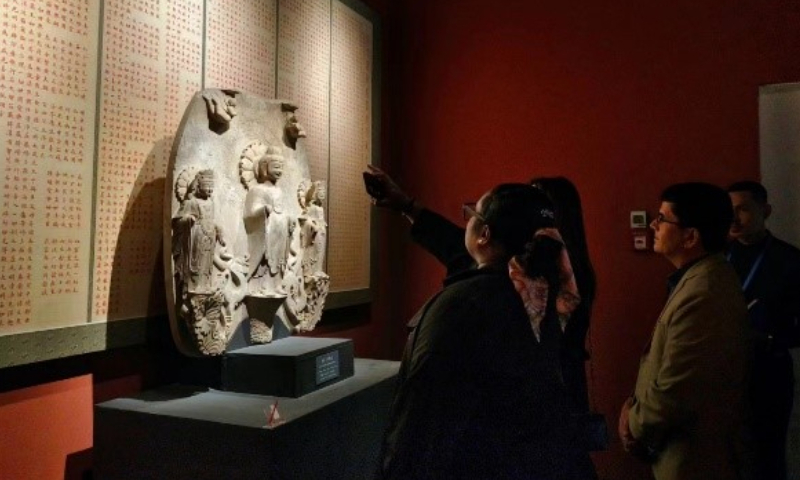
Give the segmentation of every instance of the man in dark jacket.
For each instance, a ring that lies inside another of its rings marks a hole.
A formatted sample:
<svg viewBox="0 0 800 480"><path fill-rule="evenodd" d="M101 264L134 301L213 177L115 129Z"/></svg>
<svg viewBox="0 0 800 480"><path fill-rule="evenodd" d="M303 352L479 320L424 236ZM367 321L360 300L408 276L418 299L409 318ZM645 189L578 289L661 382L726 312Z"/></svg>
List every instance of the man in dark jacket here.
<svg viewBox="0 0 800 480"><path fill-rule="evenodd" d="M727 255L740 278L748 306L748 314L755 341L754 369L752 375L753 439L756 447L755 458L757 478L765 480L786 480L786 439L793 401L794 380L792 362L788 349L800 346L800 329L797 322L800 317L800 250L772 235L764 223L771 213L766 189L755 181L743 181L732 184L728 189L734 208L735 218L730 230L731 241Z"/></svg>

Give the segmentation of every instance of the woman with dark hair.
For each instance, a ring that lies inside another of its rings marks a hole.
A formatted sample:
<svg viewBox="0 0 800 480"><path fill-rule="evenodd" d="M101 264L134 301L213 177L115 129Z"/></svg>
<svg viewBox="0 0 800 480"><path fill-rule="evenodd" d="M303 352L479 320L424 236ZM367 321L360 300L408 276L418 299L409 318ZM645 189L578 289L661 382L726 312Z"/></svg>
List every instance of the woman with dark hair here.
<svg viewBox="0 0 800 480"><path fill-rule="evenodd" d="M554 204L555 210L554 224L567 249L577 285L580 301L575 310L563 324L563 332L554 331L555 337L549 341L561 343L561 354L562 372L570 401L574 412L585 413L590 412L585 363L589 358L585 345L596 288L595 275L588 252L580 196L574 184L565 177L536 177L529 183L545 192ZM446 266L448 275L474 267L474 261L464 248L462 230L440 215L425 208L403 190L380 169L370 166L370 173L379 183L383 192L382 198L373 199L377 206L399 211L412 223L411 235L413 239Z"/></svg>
<svg viewBox="0 0 800 480"><path fill-rule="evenodd" d="M590 411L585 363L590 358L585 346L585 342L590 323L591 310L596 290L595 274L590 259L586 240L580 196L574 184L565 177L538 177L531 180L532 185L544 191L555 204L555 224L569 253L581 301L566 323L562 339L562 370L567 390L576 412L585 413Z"/></svg>
<svg viewBox="0 0 800 480"><path fill-rule="evenodd" d="M509 275L510 264L526 280L537 279L544 282L543 298L537 297L535 303L544 310L543 329L557 321L556 305L564 271L562 242L546 234L536 234L554 226L553 204L543 192L524 184L502 184L485 193L477 203L463 205L466 230L444 221L449 227L436 238L437 247L452 246L458 231L473 268L459 254L450 258L443 248L435 252L452 268L442 290L432 297L408 323L412 330L405 347L396 396L382 450L379 478L391 479L504 478L545 479L582 479L573 470L577 453L557 360L543 343L536 342L522 288ZM434 214L407 201L399 207L416 222ZM390 184L384 183L381 191L373 191L384 205L399 199L388 200Z"/></svg>

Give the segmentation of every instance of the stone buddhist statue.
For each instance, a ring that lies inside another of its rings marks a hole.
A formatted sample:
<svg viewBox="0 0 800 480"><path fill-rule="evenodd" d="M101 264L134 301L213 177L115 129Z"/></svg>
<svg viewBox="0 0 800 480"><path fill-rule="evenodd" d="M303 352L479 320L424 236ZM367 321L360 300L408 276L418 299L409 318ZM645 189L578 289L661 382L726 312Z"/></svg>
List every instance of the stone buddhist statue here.
<svg viewBox="0 0 800 480"><path fill-rule="evenodd" d="M176 274L189 293L212 293L214 280L214 257L217 246L224 246L221 228L215 222L214 204L211 198L214 185L214 173L211 169L196 172L192 169L186 169L182 174L183 178L179 177L178 184L187 184L186 188L179 189L180 206L176 216L172 220L173 239L173 253Z"/></svg>
<svg viewBox="0 0 800 480"><path fill-rule="evenodd" d="M167 176L167 198L165 216L165 264L172 334L180 350L192 356L218 355L232 348L272 341L276 322L281 322L289 332L312 330L320 319L328 291L329 279L324 269L327 228L324 209L326 185L310 178L303 138L305 134L297 119L295 105L230 90L209 89L198 93L189 104L176 137Z"/></svg>
<svg viewBox="0 0 800 480"><path fill-rule="evenodd" d="M284 207L283 194L277 184L283 173L284 161L279 149L259 143L248 147L243 155L242 163L255 172L254 179L245 184L248 190L245 200L243 216L249 252L249 273L248 290L250 295L265 297L286 297L286 291L282 283L286 272L291 237L295 220L291 218Z"/></svg>

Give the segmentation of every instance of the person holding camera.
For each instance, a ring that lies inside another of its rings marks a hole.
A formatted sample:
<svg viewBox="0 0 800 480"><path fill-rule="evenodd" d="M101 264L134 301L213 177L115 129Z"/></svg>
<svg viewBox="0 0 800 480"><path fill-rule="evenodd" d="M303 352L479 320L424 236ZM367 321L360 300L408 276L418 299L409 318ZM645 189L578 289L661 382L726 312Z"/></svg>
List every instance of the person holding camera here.
<svg viewBox="0 0 800 480"><path fill-rule="evenodd" d="M411 331L404 350L396 395L383 445L378 479L506 478L579 479L587 478L576 471L576 459L581 453L575 445L575 430L571 422L557 356L536 338L531 319L539 315L543 333L558 323L558 298L564 289L564 244L546 233L554 224L553 204L544 192L525 184L501 184L488 191L476 202L462 205L466 228L460 228L445 220L446 229L421 241L449 268L443 289L431 297L409 323ZM374 169L366 184L375 204L400 211L413 222L412 237L429 221L436 222L438 215L420 206L381 172Z"/></svg>

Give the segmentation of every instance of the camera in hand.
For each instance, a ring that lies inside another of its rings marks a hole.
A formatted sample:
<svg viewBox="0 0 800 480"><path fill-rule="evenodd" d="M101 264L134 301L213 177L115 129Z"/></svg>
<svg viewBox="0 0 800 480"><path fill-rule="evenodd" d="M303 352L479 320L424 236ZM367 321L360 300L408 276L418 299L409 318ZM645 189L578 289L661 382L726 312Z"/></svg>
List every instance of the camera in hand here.
<svg viewBox="0 0 800 480"><path fill-rule="evenodd" d="M373 198L377 200L382 199L385 195L385 187L381 181L374 175L367 172L363 172L363 178L367 193Z"/></svg>

